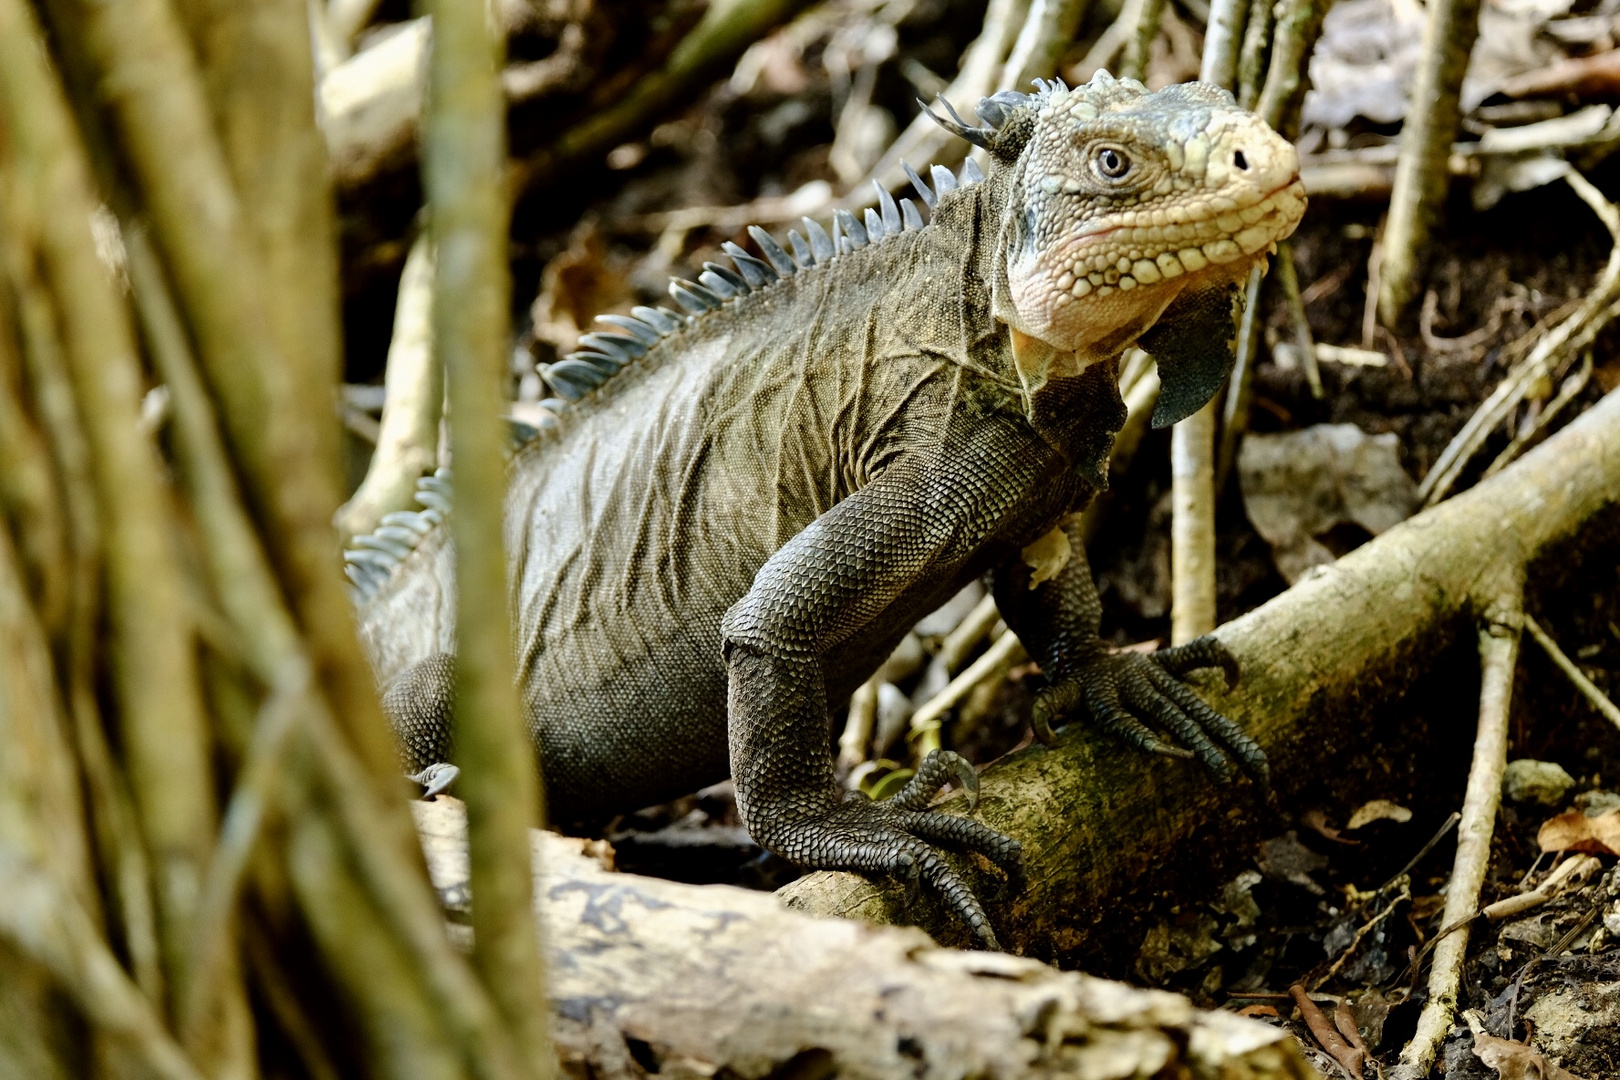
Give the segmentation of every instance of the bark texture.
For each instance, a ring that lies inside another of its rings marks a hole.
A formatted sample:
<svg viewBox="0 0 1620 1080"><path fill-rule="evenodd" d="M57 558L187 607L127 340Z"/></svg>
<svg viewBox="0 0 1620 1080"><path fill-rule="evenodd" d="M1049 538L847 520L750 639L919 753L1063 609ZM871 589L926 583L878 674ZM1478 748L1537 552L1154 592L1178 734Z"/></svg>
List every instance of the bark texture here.
<svg viewBox="0 0 1620 1080"><path fill-rule="evenodd" d="M1227 1013L1198 1011L1176 994L1140 990L1006 955L940 949L918 931L807 917L787 910L766 894L725 886L696 886L609 871L588 853L588 842L532 832L536 895L543 898L543 937L549 944L554 1033L568 1073L615 1076L832 1076L848 1078L1062 1077L1089 1080L1139 1075L1174 1080L1219 1076L1260 1080L1304 1080L1315 1075L1286 1033ZM414 804L432 879L448 909L465 914L468 897L465 814L459 801Z"/></svg>

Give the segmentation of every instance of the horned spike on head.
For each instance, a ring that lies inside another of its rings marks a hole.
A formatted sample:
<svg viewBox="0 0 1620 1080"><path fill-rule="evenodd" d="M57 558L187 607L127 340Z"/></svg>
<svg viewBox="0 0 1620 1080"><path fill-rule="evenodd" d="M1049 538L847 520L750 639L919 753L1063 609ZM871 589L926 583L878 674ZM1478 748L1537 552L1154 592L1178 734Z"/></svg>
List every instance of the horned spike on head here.
<svg viewBox="0 0 1620 1080"><path fill-rule="evenodd" d="M941 95L936 100L949 114L949 119L940 116L931 109L928 104L918 99L919 106L932 120L951 133L975 145L988 149L995 131L993 127L975 127L968 124L959 116L953 106Z"/></svg>
<svg viewBox="0 0 1620 1080"><path fill-rule="evenodd" d="M975 108L975 113L989 127L998 130L1003 127L1013 110L1031 101L1029 96L1015 91L1002 91L989 97L983 98Z"/></svg>

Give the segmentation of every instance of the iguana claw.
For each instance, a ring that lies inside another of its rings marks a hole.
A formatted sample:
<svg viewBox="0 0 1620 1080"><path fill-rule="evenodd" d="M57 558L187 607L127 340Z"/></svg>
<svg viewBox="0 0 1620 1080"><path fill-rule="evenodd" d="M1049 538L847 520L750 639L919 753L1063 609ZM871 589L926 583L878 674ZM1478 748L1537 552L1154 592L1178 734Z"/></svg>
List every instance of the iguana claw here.
<svg viewBox="0 0 1620 1080"><path fill-rule="evenodd" d="M1083 706L1103 728L1144 751L1179 758L1197 758L1222 779L1230 777L1232 757L1262 786L1269 780L1265 753L1239 726L1210 707L1180 680L1184 674L1195 669L1219 666L1231 687L1240 674L1235 658L1215 638L1206 636L1183 645L1153 653L1101 653L1038 694L1032 712L1032 729L1043 745L1056 745L1052 721ZM1167 729L1182 745L1166 742L1142 722L1149 719Z"/></svg>
<svg viewBox="0 0 1620 1080"><path fill-rule="evenodd" d="M446 763L440 762L429 765L415 774L407 774L407 779L424 786L424 791L421 797L422 801L428 801L449 788L459 776L459 767Z"/></svg>
<svg viewBox="0 0 1620 1080"><path fill-rule="evenodd" d="M1022 849L1016 840L968 818L926 809L946 781L960 781L972 802L976 797L978 783L970 765L954 752L935 750L924 760L917 773L895 796L877 803L858 793L850 793L828 811L785 828L772 829L761 842L783 856L807 866L888 874L906 886L908 906L915 901L924 881L938 893L986 949L1001 948L978 896L934 846L977 852L996 864L1012 883L1023 881Z"/></svg>

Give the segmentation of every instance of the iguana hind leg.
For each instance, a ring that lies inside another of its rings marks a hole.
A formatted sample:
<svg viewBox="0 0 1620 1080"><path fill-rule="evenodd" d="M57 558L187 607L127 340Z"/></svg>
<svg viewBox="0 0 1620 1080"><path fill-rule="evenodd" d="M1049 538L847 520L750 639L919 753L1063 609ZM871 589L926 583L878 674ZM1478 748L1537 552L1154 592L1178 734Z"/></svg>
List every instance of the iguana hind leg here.
<svg viewBox="0 0 1620 1080"><path fill-rule="evenodd" d="M408 778L424 785L426 798L447 788L458 772L449 762L453 751L452 711L455 679L454 655L438 652L408 668L392 681L382 695L383 708L395 730Z"/></svg>

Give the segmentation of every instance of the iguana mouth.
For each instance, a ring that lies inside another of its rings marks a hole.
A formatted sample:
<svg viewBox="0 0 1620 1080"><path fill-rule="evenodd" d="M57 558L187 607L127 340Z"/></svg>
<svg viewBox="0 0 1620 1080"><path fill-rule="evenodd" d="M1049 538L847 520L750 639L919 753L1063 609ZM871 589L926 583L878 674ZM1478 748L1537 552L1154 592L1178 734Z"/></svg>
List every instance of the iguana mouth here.
<svg viewBox="0 0 1620 1080"><path fill-rule="evenodd" d="M1127 223L1108 223L1100 221L1092 221L1084 224L1071 235L1075 238L1088 241L1102 238L1119 231L1133 226ZM1268 204L1279 195L1301 183L1301 175L1296 171L1288 180L1265 192L1253 202L1236 208L1236 212L1241 213L1247 209Z"/></svg>
<svg viewBox="0 0 1620 1080"><path fill-rule="evenodd" d="M1291 232L1304 212L1305 194L1298 173L1252 202L1240 203L1228 197L1214 204L1172 207L1160 210L1125 211L1123 218L1095 231L1074 233L1052 261L1068 265L1053 281L1056 291L1078 300L1094 293L1106 297L1116 290L1125 291L1257 255Z"/></svg>

